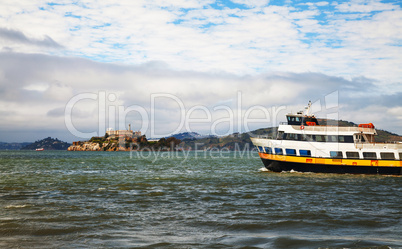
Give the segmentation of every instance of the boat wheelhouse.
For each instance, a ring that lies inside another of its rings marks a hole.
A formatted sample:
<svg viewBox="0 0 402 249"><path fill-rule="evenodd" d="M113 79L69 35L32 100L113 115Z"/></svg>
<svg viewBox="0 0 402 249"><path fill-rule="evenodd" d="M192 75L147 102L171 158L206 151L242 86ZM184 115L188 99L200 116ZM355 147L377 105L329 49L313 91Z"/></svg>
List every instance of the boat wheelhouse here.
<svg viewBox="0 0 402 249"><path fill-rule="evenodd" d="M279 125L276 138L260 137L254 137L250 139L257 148L261 159L267 169L275 172L290 171L324 173L378 174L395 175L402 175L402 142L375 143L376 130L372 123L364 124L357 126L343 127L336 125L320 125L314 115L310 114L311 106L311 101L305 111L307 112L302 111L295 114L287 114L287 123Z"/></svg>

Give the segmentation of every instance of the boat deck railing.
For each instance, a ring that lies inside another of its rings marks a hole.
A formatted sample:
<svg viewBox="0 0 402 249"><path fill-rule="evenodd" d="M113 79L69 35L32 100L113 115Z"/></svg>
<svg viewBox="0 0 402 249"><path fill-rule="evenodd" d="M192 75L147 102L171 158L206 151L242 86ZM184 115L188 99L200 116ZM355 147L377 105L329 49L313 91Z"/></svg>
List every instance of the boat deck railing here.
<svg viewBox="0 0 402 249"><path fill-rule="evenodd" d="M376 132L374 128L352 127L329 126L328 126L304 126L303 129L307 131L329 132L354 132L359 133L361 132L366 133L375 134ZM292 125L292 128L296 130L301 130L301 127L297 125Z"/></svg>
<svg viewBox="0 0 402 249"><path fill-rule="evenodd" d="M355 143L356 148L363 149L402 149L402 143L396 142L389 142L387 143Z"/></svg>
<svg viewBox="0 0 402 249"><path fill-rule="evenodd" d="M274 139L274 137L266 135L256 135L258 136L254 136L254 138L269 139Z"/></svg>

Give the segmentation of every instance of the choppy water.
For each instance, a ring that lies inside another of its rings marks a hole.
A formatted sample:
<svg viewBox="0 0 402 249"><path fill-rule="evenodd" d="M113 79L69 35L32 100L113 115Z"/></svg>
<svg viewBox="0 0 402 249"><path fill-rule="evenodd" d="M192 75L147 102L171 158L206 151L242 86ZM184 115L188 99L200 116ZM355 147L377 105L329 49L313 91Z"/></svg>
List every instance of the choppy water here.
<svg viewBox="0 0 402 249"><path fill-rule="evenodd" d="M217 153L190 152L186 161L183 154L165 153L156 157L150 153L146 156L127 152L48 152L0 151L0 248L80 248L84 247L99 248L131 248L135 247L154 248L380 248L402 248L402 178L393 176L340 175L325 174L273 173L260 171L262 164L257 156L241 158L233 152L221 156Z"/></svg>

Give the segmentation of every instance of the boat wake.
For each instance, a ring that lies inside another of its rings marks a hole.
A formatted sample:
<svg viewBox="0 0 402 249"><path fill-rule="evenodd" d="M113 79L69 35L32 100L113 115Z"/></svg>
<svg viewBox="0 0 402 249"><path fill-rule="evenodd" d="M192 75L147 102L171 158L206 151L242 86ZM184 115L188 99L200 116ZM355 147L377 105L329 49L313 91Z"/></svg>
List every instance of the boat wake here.
<svg viewBox="0 0 402 249"><path fill-rule="evenodd" d="M19 208L24 208L28 206L29 205L9 205L4 208L8 209Z"/></svg>

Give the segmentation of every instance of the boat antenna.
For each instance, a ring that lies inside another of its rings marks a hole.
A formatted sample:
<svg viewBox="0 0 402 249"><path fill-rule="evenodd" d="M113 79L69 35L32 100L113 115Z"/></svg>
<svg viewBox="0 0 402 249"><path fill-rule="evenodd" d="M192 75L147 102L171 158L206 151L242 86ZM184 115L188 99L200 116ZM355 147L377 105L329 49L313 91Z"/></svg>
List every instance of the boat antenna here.
<svg viewBox="0 0 402 249"><path fill-rule="evenodd" d="M305 107L306 111L306 114L304 115L308 116L310 113L311 108L312 104L311 100L310 100L307 107Z"/></svg>

